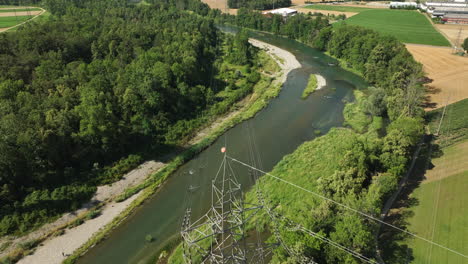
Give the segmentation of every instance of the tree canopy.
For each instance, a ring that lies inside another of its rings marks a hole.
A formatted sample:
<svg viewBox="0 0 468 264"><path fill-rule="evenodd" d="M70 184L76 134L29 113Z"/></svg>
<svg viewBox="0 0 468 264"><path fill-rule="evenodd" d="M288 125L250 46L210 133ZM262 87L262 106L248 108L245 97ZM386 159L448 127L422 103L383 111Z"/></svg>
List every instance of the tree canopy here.
<svg viewBox="0 0 468 264"><path fill-rule="evenodd" d="M233 101L223 102L224 98L215 98L215 94L229 85L231 89L237 89L234 100L249 92L253 84L247 83L239 90L233 76L219 76L226 67L222 68L223 61L229 60L233 64L251 67L256 52L250 47L245 34L229 37L230 41L216 28L212 19L200 15L208 14L208 7L197 0L182 0L151 1L153 5L134 5L125 0L44 0L43 4L53 14L47 21L28 23L16 32L0 35L0 129L2 136L0 143L0 235L25 231L40 224L49 217L77 207L91 196L97 184L108 183L116 180L113 172L125 172L142 162L141 156L131 153L161 153L191 133L194 128L205 122L197 117L226 111ZM231 50L227 59L224 54L224 44ZM105 170L111 167L119 168L109 173ZM206 114L207 109L214 109Z"/></svg>

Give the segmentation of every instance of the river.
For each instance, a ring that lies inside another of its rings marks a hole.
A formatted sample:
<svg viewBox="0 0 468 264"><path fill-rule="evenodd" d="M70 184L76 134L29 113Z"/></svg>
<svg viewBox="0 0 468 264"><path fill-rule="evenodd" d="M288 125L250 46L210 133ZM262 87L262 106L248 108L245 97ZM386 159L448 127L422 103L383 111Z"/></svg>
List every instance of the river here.
<svg viewBox="0 0 468 264"><path fill-rule="evenodd" d="M290 72L279 96L271 101L269 105L253 118L230 129L211 146L176 171L160 191L148 200L117 228L110 234L108 238L88 251L78 262L82 264L127 263L146 263L169 241L179 236L181 221L187 206L191 205L194 219L204 214L211 204L211 180L215 175L223 156L219 149L226 144L229 155L239 160L248 161L248 148L246 143L247 125L253 131L264 170L268 171L287 154L291 153L302 143L316 137L316 131L320 130L322 135L331 128L343 125L343 102L354 100L352 89L365 87L366 83L357 75L330 64L337 64L334 59L314 49L292 40L264 33L252 32L252 37L289 51L295 55L303 67ZM321 74L326 80L327 86L313 93L304 101L300 97L311 73ZM245 169L236 166L235 170L239 181L246 190L253 183ZM191 200L186 199L189 185L198 187L191 194ZM155 239L151 244L145 241L146 235L151 235ZM222 28L228 31L233 28Z"/></svg>

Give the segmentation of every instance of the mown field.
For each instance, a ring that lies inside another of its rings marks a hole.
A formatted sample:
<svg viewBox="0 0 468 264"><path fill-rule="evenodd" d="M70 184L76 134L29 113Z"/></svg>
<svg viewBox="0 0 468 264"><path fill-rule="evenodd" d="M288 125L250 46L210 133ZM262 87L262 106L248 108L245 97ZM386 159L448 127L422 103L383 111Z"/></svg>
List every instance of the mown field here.
<svg viewBox="0 0 468 264"><path fill-rule="evenodd" d="M438 32L434 28L428 20L421 14L416 11L398 10L378 10L374 9L364 11L342 22L337 23L334 25L338 26L343 23L361 26L372 29L384 34L393 35L401 41L405 43L423 44L427 45L444 46L450 46L449 42Z"/></svg>
<svg viewBox="0 0 468 264"><path fill-rule="evenodd" d="M413 192L412 197L418 201L418 205L412 209L414 216L409 219L409 230L421 236L460 252L468 256L468 211L465 205L468 204L468 158L468 140L443 149L445 155L432 161L435 167L426 174L427 179ZM427 263L446 263L461 264L468 263L468 261L462 257L446 250L429 244L421 240L414 239L409 241L409 245L413 252L414 260L412 263L418 264ZM453 169L453 165L464 165L463 171Z"/></svg>
<svg viewBox="0 0 468 264"><path fill-rule="evenodd" d="M0 28L5 28L14 26L27 20L31 18L33 16L14 16L10 17L0 17Z"/></svg>
<svg viewBox="0 0 468 264"><path fill-rule="evenodd" d="M408 219L409 230L423 237L462 253L468 256L468 210L466 206L468 202L468 141L467 137L468 121L468 98L447 107L440 134L437 142L439 146L443 146L440 157L430 160L433 167L427 170L419 187L411 194L411 198L417 201L414 207L409 208L413 216ZM421 240L408 240L409 245L413 252L414 259L412 263L418 264L429 263L435 263L466 264L468 260L456 254L446 250L429 244ZM428 113L429 126L432 133L436 132L443 109L439 109Z"/></svg>
<svg viewBox="0 0 468 264"><path fill-rule="evenodd" d="M439 144L442 144L442 146L447 146L461 140L468 139L468 99L465 99L458 102L451 104L447 106L444 121L439 132L440 137L445 136L446 138L439 139ZM436 110L429 112L426 117L429 123L429 126L431 133L436 133L438 129L439 125L439 121L443 111L444 111L443 107ZM449 125L449 130L444 129L444 125Z"/></svg>
<svg viewBox="0 0 468 264"><path fill-rule="evenodd" d="M321 10L337 11L342 12L353 12L357 13L369 10L374 10L371 8L365 8L349 6L331 5L327 5L313 4L315 5L309 5L304 7L308 9Z"/></svg>

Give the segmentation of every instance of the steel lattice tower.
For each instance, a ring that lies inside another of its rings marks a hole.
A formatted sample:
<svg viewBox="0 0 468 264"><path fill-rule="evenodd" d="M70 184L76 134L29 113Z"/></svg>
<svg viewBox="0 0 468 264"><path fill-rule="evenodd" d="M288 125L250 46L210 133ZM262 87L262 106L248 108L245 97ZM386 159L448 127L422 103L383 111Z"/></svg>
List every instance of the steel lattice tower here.
<svg viewBox="0 0 468 264"><path fill-rule="evenodd" d="M193 263L195 258L205 263L247 263L247 253L250 249L245 240L245 223L263 207L261 206L243 203L243 195L240 182L239 184L233 170L225 155L216 176L212 181L212 206L205 215L192 223L191 220L191 208L187 209L182 225L181 235L183 239L183 252L186 263ZM250 252L249 256L255 258L256 253L261 254L265 253L257 248L254 252Z"/></svg>

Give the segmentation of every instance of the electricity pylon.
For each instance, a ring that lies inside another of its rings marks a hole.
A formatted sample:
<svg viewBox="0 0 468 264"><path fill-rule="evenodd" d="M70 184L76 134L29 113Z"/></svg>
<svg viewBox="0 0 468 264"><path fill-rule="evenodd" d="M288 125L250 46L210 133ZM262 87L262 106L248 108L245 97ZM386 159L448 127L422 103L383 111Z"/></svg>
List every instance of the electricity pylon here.
<svg viewBox="0 0 468 264"><path fill-rule="evenodd" d="M183 239L183 253L186 263L202 262L207 263L253 263L247 260L247 256L255 258L259 254L265 254L264 250L260 250L256 248L252 251L247 244L246 240L245 229L246 222L262 209L262 206L244 203L241 185L238 181L230 164L225 155L216 176L212 181L211 191L212 201L211 207L205 215L193 222L191 220L191 208L187 209L182 225L181 235Z"/></svg>

